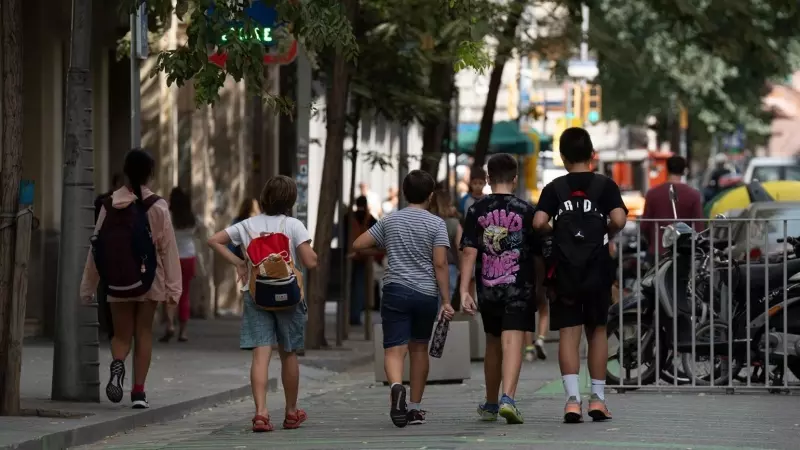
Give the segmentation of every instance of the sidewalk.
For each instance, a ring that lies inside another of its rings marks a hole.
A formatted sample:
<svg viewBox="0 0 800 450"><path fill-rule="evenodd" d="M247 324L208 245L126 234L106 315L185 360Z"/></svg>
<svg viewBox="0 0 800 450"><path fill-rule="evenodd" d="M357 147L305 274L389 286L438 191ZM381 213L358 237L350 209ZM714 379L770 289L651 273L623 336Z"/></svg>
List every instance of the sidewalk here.
<svg viewBox="0 0 800 450"><path fill-rule="evenodd" d="M457 385L433 385L427 387L423 406L428 412L427 424L398 429L388 419L388 388L375 384L372 372L365 368L362 372L336 376L324 382L314 381L301 387L305 397L301 404L309 414L309 421L298 431L277 430L266 434L254 434L248 429L253 407L247 402L234 402L169 423L159 424L107 439L85 449L131 450L136 449L202 450L221 449L389 449L564 449L691 449L698 450L749 449L796 449L800 423L800 408L796 396L776 395L712 395L629 392L625 394L608 393L608 400L615 417L612 422L569 425L560 423L564 397L557 387L560 383L554 346L549 345L551 359L543 362L525 363L517 396L519 406L525 415L526 423L518 426L477 421L475 407L484 395L482 364L472 363L472 379ZM274 423L280 427L280 399L273 395L270 404Z"/></svg>
<svg viewBox="0 0 800 450"><path fill-rule="evenodd" d="M23 352L22 387L22 406L28 414L22 417L4 417L0 419L0 448L39 449L57 449L94 442L106 436L154 423L178 419L195 410L250 396L249 378L250 352L239 351L239 319L231 319L197 320L190 323L189 342L154 343L153 359L146 386L151 409L142 411L131 410L128 394L132 377L132 365L130 356L127 362L128 374L125 381L126 394L121 404L112 404L105 397L104 388L107 381L107 368L111 358L107 342L101 346L100 355L101 402L95 404L50 402L53 346L51 342L39 341L26 343ZM341 349L309 351L301 358L303 382L325 380L339 372L372 361L372 343L363 341L363 331L355 328L351 334L352 340L346 342ZM270 367L269 387L272 392L279 388L280 363L276 352ZM336 329L329 325L327 333L331 337ZM160 328L155 334L157 340L161 332Z"/></svg>

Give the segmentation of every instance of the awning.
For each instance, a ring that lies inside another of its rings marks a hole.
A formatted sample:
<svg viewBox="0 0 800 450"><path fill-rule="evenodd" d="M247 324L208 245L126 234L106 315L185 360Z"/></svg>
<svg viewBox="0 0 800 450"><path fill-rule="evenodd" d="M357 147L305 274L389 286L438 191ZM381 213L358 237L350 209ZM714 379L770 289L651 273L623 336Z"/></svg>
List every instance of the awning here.
<svg viewBox="0 0 800 450"><path fill-rule="evenodd" d="M503 121L494 123L490 140L489 153L506 153L518 155L525 155L534 153L534 146L529 137L524 133L519 130L519 124L515 121ZM458 142L458 152L472 154L478 138L479 131L479 127L471 127L467 124L459 125ZM544 136L542 136L542 144L544 141Z"/></svg>

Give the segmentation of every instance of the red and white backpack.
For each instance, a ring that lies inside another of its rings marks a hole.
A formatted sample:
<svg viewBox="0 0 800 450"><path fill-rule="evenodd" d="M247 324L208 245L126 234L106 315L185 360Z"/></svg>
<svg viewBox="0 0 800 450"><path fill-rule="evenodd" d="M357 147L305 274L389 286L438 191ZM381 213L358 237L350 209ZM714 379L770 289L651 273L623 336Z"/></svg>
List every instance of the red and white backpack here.
<svg viewBox="0 0 800 450"><path fill-rule="evenodd" d="M253 238L247 247L245 254L250 267L249 290L251 297L256 305L265 310L275 311L295 307L303 300L302 277L292 259L291 240L285 233L286 216L280 223L280 232L264 232Z"/></svg>

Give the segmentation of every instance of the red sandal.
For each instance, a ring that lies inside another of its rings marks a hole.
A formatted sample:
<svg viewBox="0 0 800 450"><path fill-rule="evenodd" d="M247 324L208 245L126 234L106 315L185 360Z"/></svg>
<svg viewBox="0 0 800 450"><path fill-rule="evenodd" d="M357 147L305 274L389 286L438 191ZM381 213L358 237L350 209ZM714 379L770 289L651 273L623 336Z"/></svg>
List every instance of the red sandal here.
<svg viewBox="0 0 800 450"><path fill-rule="evenodd" d="M269 432L273 431L274 427L270 422L269 416L255 415L252 420L252 432Z"/></svg>
<svg viewBox="0 0 800 450"><path fill-rule="evenodd" d="M284 419L283 426L284 429L295 429L299 428L302 423L306 421L308 417L305 411L301 409L299 409L293 414L286 413L285 420Z"/></svg>

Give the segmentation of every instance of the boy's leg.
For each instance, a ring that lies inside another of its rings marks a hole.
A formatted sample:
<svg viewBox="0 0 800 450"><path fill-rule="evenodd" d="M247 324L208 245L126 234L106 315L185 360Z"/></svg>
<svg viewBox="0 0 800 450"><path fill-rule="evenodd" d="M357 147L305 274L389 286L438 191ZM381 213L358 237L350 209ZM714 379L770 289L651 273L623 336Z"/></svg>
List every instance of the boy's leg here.
<svg viewBox="0 0 800 450"><path fill-rule="evenodd" d="M502 364L503 392L500 402L500 415L504 417L508 423L523 424L523 418L514 400L519 379L526 333L531 333L535 331L536 311L535 305L527 301L505 298L504 302L502 320L502 332L501 336L503 360Z"/></svg>
<svg viewBox="0 0 800 450"><path fill-rule="evenodd" d="M484 372L486 389L485 402L479 405L478 413L483 421L493 421L497 420L499 409L500 390L502 379L503 349L501 337L502 329L502 320L500 316L490 314L489 306L484 304L481 311L481 314L485 336Z"/></svg>
<svg viewBox="0 0 800 450"><path fill-rule="evenodd" d="M297 351L304 349L305 324L306 304L301 304L295 310L275 313L278 326L278 333L279 353L281 361L281 377L285 398L285 415L282 428L289 429L297 429L307 418L306 412L297 406L299 390L299 367Z"/></svg>
<svg viewBox="0 0 800 450"><path fill-rule="evenodd" d="M588 364L591 381L591 394L589 403L588 414L595 420L608 420L612 418L605 402L605 383L608 360L607 319L607 312L611 303L611 294L601 298L596 298L594 303L586 310L591 311L591 316L587 318L586 334L588 343Z"/></svg>
<svg viewBox="0 0 800 450"><path fill-rule="evenodd" d="M557 295L555 303L551 304L550 314L551 329L559 331L559 363L566 400L564 415L564 421L568 423L578 423L582 421L582 412L580 395L579 376L580 365L579 350L584 319L582 304Z"/></svg>
<svg viewBox="0 0 800 450"><path fill-rule="evenodd" d="M267 394L268 368L272 350L271 345L267 345L252 349L252 359L250 373L251 388L255 406L255 412L256 418L253 419L254 432L257 426L271 428L266 400Z"/></svg>
<svg viewBox="0 0 800 450"><path fill-rule="evenodd" d="M394 425L398 427L404 427L408 424L407 411L406 390L402 384L403 380L404 362L411 336L411 318L408 303L410 289L397 284L392 283L384 285L381 309L384 355L384 368L387 380L390 385L390 417Z"/></svg>
<svg viewBox="0 0 800 450"><path fill-rule="evenodd" d="M538 325L537 329L539 334L534 340L534 344L537 356L538 359L545 360L547 356L544 347L545 334L549 327L549 303L545 297L543 302L538 305Z"/></svg>
<svg viewBox="0 0 800 450"><path fill-rule="evenodd" d="M408 405L408 423L413 425L425 423L425 414L421 406L422 401L429 370L429 360L428 347L438 312L440 303L438 297L428 296L411 290L412 294L408 301L409 305L412 310L411 317L411 326L409 348L411 354L410 363L411 401Z"/></svg>

